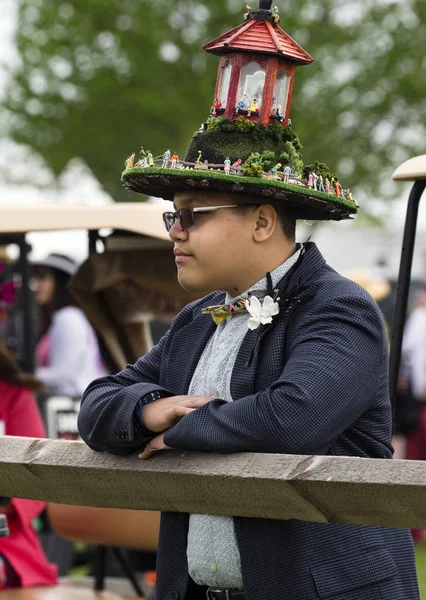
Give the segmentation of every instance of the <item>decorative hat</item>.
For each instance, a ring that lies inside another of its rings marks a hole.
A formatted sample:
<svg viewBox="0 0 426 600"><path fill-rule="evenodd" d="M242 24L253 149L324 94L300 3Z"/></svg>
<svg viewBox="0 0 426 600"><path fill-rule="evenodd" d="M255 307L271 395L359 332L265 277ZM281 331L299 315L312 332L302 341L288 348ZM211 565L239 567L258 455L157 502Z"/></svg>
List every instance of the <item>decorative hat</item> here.
<svg viewBox="0 0 426 600"><path fill-rule="evenodd" d="M161 150L157 159L149 158L142 151L138 160L133 152L126 161L122 179L124 187L135 192L172 200L176 191L189 190L201 190L244 195L257 202L273 201L286 203L297 218L313 220L340 220L349 218L357 212L357 204L348 188L342 185L337 175L331 172L325 164L317 161L311 165L304 165L302 158L302 144L291 126L290 111L296 68L312 63L313 58L279 26L279 9L269 0L259 0L259 9L254 11L248 6L242 24L205 45L204 50L220 57L217 80L210 112L206 120L194 134L183 159L179 159L176 153L170 158Z"/></svg>

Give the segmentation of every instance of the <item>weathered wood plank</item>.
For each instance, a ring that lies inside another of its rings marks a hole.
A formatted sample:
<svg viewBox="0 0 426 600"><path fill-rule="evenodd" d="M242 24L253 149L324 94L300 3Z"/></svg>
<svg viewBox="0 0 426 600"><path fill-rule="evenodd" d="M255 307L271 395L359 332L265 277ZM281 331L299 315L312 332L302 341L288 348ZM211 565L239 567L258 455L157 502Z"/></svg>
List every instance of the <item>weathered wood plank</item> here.
<svg viewBox="0 0 426 600"><path fill-rule="evenodd" d="M84 443L0 436L0 495L37 499L61 503L91 506L217 514L276 519L297 519L311 521L426 528L426 463L419 461L400 461L365 459L345 457L320 457L249 453L226 455L169 451L158 453L148 461L140 461L136 455L123 458L91 451Z"/></svg>

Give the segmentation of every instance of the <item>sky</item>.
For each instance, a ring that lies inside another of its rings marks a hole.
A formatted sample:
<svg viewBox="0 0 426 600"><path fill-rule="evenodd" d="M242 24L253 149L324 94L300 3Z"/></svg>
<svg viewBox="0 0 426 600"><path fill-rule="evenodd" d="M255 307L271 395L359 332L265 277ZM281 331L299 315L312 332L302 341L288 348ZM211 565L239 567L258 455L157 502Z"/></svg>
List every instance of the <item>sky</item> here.
<svg viewBox="0 0 426 600"><path fill-rule="evenodd" d="M45 203L105 205L112 202L112 198L104 192L85 164L77 158L70 163L60 179L48 191L37 188L31 181L45 183L51 179L51 175L37 157L29 157L25 148L17 146L10 140L0 138L0 219L1 217L1 205L9 204L20 205ZM400 200L395 202L393 207L386 203L375 202L375 210L385 217L387 231L383 231L368 235L347 229L346 225L341 225L338 235L334 224L322 227L319 235L326 257L336 268L346 270L353 264L366 266L377 259L379 254L388 256L393 272L397 273L405 214L410 185L408 183ZM28 241L33 246L32 258L43 258L49 251L56 251L68 254L80 262L87 256L87 232L59 232L28 234ZM7 83L6 67L19 63L19 56L14 45L14 36L17 20L17 0L1 0L0 39L0 99ZM417 235L419 242L416 251L414 270L417 275L426 270L426 245L421 243L421 235ZM13 174L13 166L21 164L25 161L29 182L17 182L18 176ZM419 214L419 231L426 232L426 200L422 202ZM13 183L7 182L1 170L6 166L13 176ZM339 245L331 243L330 236L336 240L339 239ZM301 229L304 236L308 229L302 225ZM371 235L376 236L375 243L371 243Z"/></svg>

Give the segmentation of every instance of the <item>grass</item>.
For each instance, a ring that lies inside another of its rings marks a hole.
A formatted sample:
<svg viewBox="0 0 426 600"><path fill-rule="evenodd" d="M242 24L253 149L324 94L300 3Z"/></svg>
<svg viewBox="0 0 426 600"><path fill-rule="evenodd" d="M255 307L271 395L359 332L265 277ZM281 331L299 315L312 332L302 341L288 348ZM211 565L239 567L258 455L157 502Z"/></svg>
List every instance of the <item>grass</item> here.
<svg viewBox="0 0 426 600"><path fill-rule="evenodd" d="M199 179L213 179L227 181L227 182L244 184L261 188L271 187L281 191L287 190L302 195L325 200L329 203L338 205L342 205L350 209L353 214L357 214L357 209L355 204L349 200L332 194L327 194L313 189L281 182L281 181L265 178L260 178L231 175L227 175L223 172L199 170L174 169L157 167L132 167L124 170L121 178L123 182L128 177L139 175L147 177L159 176L164 175L170 178Z"/></svg>
<svg viewBox="0 0 426 600"><path fill-rule="evenodd" d="M419 583L420 592L420 596L422 600L426 600L426 544L422 544L420 545L416 545L416 553L417 571Z"/></svg>

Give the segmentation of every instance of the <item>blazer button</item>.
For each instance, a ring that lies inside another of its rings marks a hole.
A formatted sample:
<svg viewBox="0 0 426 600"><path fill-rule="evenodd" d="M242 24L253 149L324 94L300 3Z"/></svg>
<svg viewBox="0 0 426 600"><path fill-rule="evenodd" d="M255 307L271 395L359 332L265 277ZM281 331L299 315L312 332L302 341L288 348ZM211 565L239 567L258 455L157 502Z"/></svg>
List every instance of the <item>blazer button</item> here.
<svg viewBox="0 0 426 600"><path fill-rule="evenodd" d="M172 596L173 600L179 600L180 596L178 592L174 591L172 594Z"/></svg>

